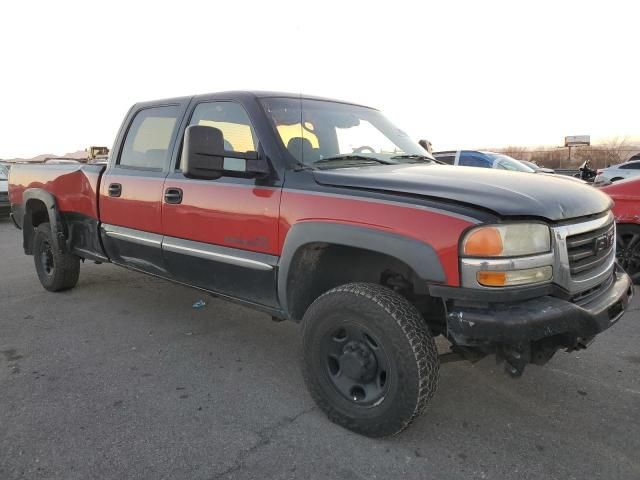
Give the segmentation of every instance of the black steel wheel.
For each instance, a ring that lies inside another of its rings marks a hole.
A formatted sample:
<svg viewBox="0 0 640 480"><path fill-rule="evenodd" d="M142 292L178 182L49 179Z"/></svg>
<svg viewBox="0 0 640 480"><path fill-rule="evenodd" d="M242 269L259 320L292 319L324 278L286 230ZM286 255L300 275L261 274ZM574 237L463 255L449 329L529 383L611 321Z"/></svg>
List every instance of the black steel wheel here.
<svg viewBox="0 0 640 480"><path fill-rule="evenodd" d="M364 324L346 322L332 331L328 329L321 340L323 353L325 360L330 382L345 398L361 406L371 406L383 399L388 388L387 378L390 366L387 356L379 341L375 340L375 336Z"/></svg>
<svg viewBox="0 0 640 480"><path fill-rule="evenodd" d="M617 225L617 242L616 255L618 262L622 267L631 277L635 283L640 283L640 225L625 224Z"/></svg>
<svg viewBox="0 0 640 480"><path fill-rule="evenodd" d="M364 283L353 283L334 288L317 299L308 309L303 320L303 370L305 381L314 400L333 422L361 434L373 437L394 435L403 430L423 412L437 387L439 363L436 345L421 315L405 298L385 287Z"/></svg>
<svg viewBox="0 0 640 480"><path fill-rule="evenodd" d="M40 281L43 287L48 290L56 292L70 289L76 285L79 278L80 262L80 258L70 253L64 253L58 250L54 247L53 236L49 223L41 223L36 229L33 246L35 267Z"/></svg>

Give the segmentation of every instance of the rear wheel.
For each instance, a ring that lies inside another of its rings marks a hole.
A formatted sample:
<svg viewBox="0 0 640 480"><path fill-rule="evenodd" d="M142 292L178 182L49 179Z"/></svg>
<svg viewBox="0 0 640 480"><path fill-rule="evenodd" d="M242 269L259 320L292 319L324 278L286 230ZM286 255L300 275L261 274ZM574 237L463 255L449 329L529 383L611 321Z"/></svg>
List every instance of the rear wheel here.
<svg viewBox="0 0 640 480"><path fill-rule="evenodd" d="M333 422L361 434L373 437L387 436L399 433L424 411L437 386L439 363L436 345L421 315L406 299L387 288L375 284L355 283L334 288L317 299L309 308L303 319L304 377L312 397Z"/></svg>
<svg viewBox="0 0 640 480"><path fill-rule="evenodd" d="M617 226L617 246L616 255L619 263L631 277L635 283L640 283L640 225L621 224Z"/></svg>
<svg viewBox="0 0 640 480"><path fill-rule="evenodd" d="M36 271L43 287L47 290L55 292L71 289L76 285L79 278L80 262L79 257L69 253L63 253L54 248L53 235L49 223L42 223L36 229L34 240L34 259Z"/></svg>
<svg viewBox="0 0 640 480"><path fill-rule="evenodd" d="M611 179L611 181L612 183L620 180L623 180L623 177L615 177Z"/></svg>

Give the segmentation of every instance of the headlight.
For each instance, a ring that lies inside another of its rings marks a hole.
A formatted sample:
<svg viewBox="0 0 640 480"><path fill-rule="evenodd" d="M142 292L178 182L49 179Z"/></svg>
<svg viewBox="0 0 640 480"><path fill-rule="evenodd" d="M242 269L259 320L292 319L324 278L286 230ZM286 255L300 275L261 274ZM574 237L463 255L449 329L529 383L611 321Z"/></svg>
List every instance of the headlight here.
<svg viewBox="0 0 640 480"><path fill-rule="evenodd" d="M513 223L501 225L481 226L473 229L466 234L462 243L462 255L466 257L514 257L528 255L534 255L550 251L551 245L550 230L548 226L540 223Z"/></svg>

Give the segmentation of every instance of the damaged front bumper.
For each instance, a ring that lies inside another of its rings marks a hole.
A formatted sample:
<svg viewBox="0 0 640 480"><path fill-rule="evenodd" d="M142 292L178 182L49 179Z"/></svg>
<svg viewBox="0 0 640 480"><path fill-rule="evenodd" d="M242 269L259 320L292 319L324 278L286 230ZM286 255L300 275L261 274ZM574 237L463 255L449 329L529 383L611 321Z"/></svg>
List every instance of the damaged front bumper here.
<svg viewBox="0 0 640 480"><path fill-rule="evenodd" d="M576 349L585 348L597 334L607 329L621 318L633 295L633 285L628 275L617 264L611 278L595 292L579 300L564 299L550 294L521 300L491 303L466 300L460 297L447 302L447 336L456 347L478 349L487 353L494 352L507 359L507 363L517 367L513 374L519 374L526 363L545 363L558 348Z"/></svg>

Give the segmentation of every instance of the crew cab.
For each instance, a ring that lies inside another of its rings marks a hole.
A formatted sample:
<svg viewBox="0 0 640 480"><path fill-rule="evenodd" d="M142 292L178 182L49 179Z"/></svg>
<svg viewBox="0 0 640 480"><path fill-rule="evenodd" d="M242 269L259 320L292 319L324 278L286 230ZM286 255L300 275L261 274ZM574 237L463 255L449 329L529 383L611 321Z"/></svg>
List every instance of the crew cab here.
<svg viewBox="0 0 640 480"><path fill-rule="evenodd" d="M302 322L303 376L313 398L332 421L366 436L384 436L399 433L424 410L436 389L440 360L434 339L439 334L450 340L452 356L474 360L493 353L503 360L508 373L518 377L528 363L545 364L558 349L579 350L620 319L633 292L629 278L615 262L615 226L609 197L595 189L551 177L442 165L374 108L321 98L270 92L227 92L135 104L125 117L106 165L17 165L10 173L10 196L13 220L22 229L24 253L34 256L36 272L43 287L53 292L73 288L78 281L81 261L107 262L201 289L283 319Z"/></svg>

